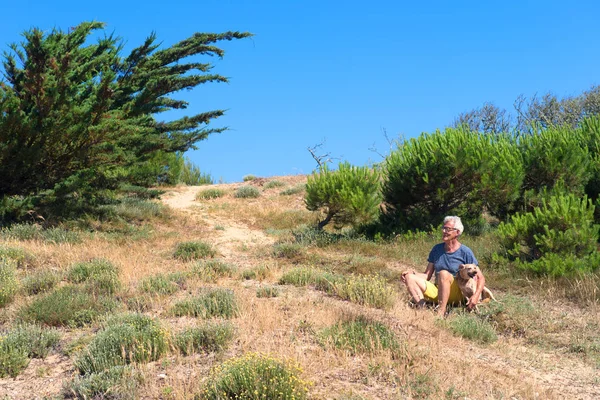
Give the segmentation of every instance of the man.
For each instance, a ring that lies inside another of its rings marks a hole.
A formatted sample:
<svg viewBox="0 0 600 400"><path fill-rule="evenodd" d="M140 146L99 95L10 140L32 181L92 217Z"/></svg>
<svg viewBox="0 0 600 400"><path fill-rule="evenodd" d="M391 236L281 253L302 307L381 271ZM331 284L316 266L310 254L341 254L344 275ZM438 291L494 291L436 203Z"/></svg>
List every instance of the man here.
<svg viewBox="0 0 600 400"><path fill-rule="evenodd" d="M457 304L464 300L455 278L460 264L478 264L476 259L471 249L460 243L458 239L465 229L458 216L446 216L444 220L442 231L442 243L435 245L429 254L427 267L424 273L418 273L413 270L403 272L401 279L417 306L423 307L426 302L439 302L438 316L445 316L448 303ZM485 279L480 270L475 278L477 285L476 291L466 304L469 310L475 309L485 285ZM434 272L436 277L435 286L430 280Z"/></svg>

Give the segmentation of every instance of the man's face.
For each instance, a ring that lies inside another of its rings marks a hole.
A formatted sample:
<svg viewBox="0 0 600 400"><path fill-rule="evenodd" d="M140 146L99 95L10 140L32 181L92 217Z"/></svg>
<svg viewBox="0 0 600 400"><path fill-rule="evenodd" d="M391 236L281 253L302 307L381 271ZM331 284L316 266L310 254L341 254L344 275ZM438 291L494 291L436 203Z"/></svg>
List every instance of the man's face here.
<svg viewBox="0 0 600 400"><path fill-rule="evenodd" d="M442 229L442 233L443 233L442 239L444 242L455 239L458 235L458 231L454 227L454 221L449 221L444 224L444 225Z"/></svg>

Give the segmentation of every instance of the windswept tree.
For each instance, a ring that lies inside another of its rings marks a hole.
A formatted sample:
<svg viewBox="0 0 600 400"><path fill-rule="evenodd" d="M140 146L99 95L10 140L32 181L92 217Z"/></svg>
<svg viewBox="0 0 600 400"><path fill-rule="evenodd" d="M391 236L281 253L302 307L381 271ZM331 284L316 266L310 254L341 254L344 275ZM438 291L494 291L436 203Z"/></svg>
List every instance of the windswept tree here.
<svg viewBox="0 0 600 400"><path fill-rule="evenodd" d="M158 120L157 115L166 111L187 108L188 102L171 97L175 92L209 82L227 82L227 78L210 72L213 65L196 61L199 56L224 56L224 51L215 43L248 37L250 33L228 32L219 34L197 33L167 48L159 49L155 33L150 34L143 44L124 57L122 40L112 35L103 34L104 24L100 22L85 22L66 31L55 29L48 33L36 28L24 33L24 40L19 44L12 44L3 57L3 79L0 85L0 198L13 195L32 196L47 193L60 197L109 188L131 167L145 162L158 152L169 153L186 151L211 134L226 129L210 127L208 123L224 114L223 110L208 111L169 121ZM100 37L95 43L91 39L92 34Z"/></svg>

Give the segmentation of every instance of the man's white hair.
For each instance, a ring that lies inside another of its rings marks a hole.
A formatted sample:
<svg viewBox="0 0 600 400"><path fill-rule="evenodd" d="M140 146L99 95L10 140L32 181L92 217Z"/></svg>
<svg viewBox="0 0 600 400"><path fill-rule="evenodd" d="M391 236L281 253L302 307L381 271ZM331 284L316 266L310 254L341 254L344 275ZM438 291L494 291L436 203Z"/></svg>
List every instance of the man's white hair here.
<svg viewBox="0 0 600 400"><path fill-rule="evenodd" d="M443 221L444 225L448 222L453 221L454 223L454 228L458 230L459 235L463 233L464 231L464 227L460 218L461 217L455 216L446 216Z"/></svg>

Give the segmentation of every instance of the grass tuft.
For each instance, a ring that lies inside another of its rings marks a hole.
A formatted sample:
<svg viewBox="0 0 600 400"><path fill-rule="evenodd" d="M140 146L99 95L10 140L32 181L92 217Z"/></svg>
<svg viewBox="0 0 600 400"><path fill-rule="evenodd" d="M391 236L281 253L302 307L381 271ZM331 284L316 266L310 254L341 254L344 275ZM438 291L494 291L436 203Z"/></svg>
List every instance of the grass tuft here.
<svg viewBox="0 0 600 400"><path fill-rule="evenodd" d="M285 186L285 183L281 181L277 180L270 180L272 181L268 181L264 186L265 189L269 189L274 188L281 187Z"/></svg>
<svg viewBox="0 0 600 400"><path fill-rule="evenodd" d="M67 278L69 282L76 283L84 283L86 288L93 293L110 294L114 294L120 289L121 285L118 275L118 269L110 261L102 259L94 259L88 262L83 262L74 264L67 273Z"/></svg>
<svg viewBox="0 0 600 400"><path fill-rule="evenodd" d="M347 351L353 356L360 353L369 354L373 354L385 350L391 351L394 355L398 356L402 348L396 336L392 330L382 323L371 320L363 316L359 316L349 320L343 321L322 330L318 336L321 342L334 348Z"/></svg>
<svg viewBox="0 0 600 400"><path fill-rule="evenodd" d="M232 340L234 336L234 329L231 323L224 322L220 323L208 323L198 326L189 328L175 335L174 342L175 347L185 356L196 353L207 352L215 352L224 350Z"/></svg>
<svg viewBox="0 0 600 400"><path fill-rule="evenodd" d="M482 344L486 344L494 342L497 340L497 335L492 325L488 322L479 318L475 315L471 314L461 313L447 320L447 327L456 335Z"/></svg>
<svg viewBox="0 0 600 400"><path fill-rule="evenodd" d="M264 286L260 286L256 291L256 296L259 298L271 298L278 297L280 292L280 291L279 287L270 285L266 285Z"/></svg>
<svg viewBox="0 0 600 400"><path fill-rule="evenodd" d="M172 309L172 314L176 316L190 316L204 318L218 317L231 318L238 315L238 308L234 294L231 290L218 288L214 289L208 289L204 291L197 296L190 299L181 301L175 304Z"/></svg>
<svg viewBox="0 0 600 400"><path fill-rule="evenodd" d="M259 189L253 186L240 186L234 193L234 197L237 198L256 198L260 197L260 193Z"/></svg>
<svg viewBox="0 0 600 400"><path fill-rule="evenodd" d="M19 283L16 276L16 262L10 259L4 258L0 258L0 307L3 307L12 302L19 288Z"/></svg>
<svg viewBox="0 0 600 400"><path fill-rule="evenodd" d="M82 376L104 371L116 366L155 361L168 351L168 334L158 321L141 314L123 314L107 319L104 329L97 334L86 348L75 361L75 366Z"/></svg>
<svg viewBox="0 0 600 400"><path fill-rule="evenodd" d="M185 274L176 272L177 273L163 274L159 274L143 278L140 283L140 290L144 293L162 295L170 295L184 288L185 288L186 278Z"/></svg>
<svg viewBox="0 0 600 400"><path fill-rule="evenodd" d="M108 399L131 400L139 398L138 390L144 382L144 376L140 371L130 366L114 366L105 370L82 376L78 376L63 386L63 394L64 398L88 399Z"/></svg>
<svg viewBox="0 0 600 400"><path fill-rule="evenodd" d="M216 255L216 251L212 248L210 244L204 242L196 241L192 241L190 242L183 242L178 244L174 252L174 257L184 261L188 261L205 258L211 258Z"/></svg>
<svg viewBox="0 0 600 400"><path fill-rule="evenodd" d="M91 323L98 319L98 317L117 308L118 304L115 300L99 295L94 295L75 286L64 286L55 291L37 298L29 304L22 307L19 312L20 318L25 321L45 324L51 326L83 326Z"/></svg>
<svg viewBox="0 0 600 400"><path fill-rule="evenodd" d="M28 365L30 358L45 358L48 354L51 348L57 344L60 338L60 333L53 329L45 329L37 325L21 324L0 335L0 377L4 377L8 376L15 377Z"/></svg>
<svg viewBox="0 0 600 400"><path fill-rule="evenodd" d="M236 271L236 267L221 260L208 260L199 262L195 265L192 268L191 274L199 278L204 281L209 282L216 282L219 278L224 277L232 277Z"/></svg>
<svg viewBox="0 0 600 400"><path fill-rule="evenodd" d="M306 185L304 184L300 184L286 189L281 192L280 191L280 195L288 196L297 194L301 193L306 190Z"/></svg>
<svg viewBox="0 0 600 400"><path fill-rule="evenodd" d="M28 295L33 295L49 291L55 287L59 282L61 277L57 272L50 270L40 270L25 276L21 282L21 287L24 292Z"/></svg>
<svg viewBox="0 0 600 400"><path fill-rule="evenodd" d="M209 200L219 198L224 196L225 195L225 191L221 189L213 188L211 188L198 192L195 197L196 200Z"/></svg>

